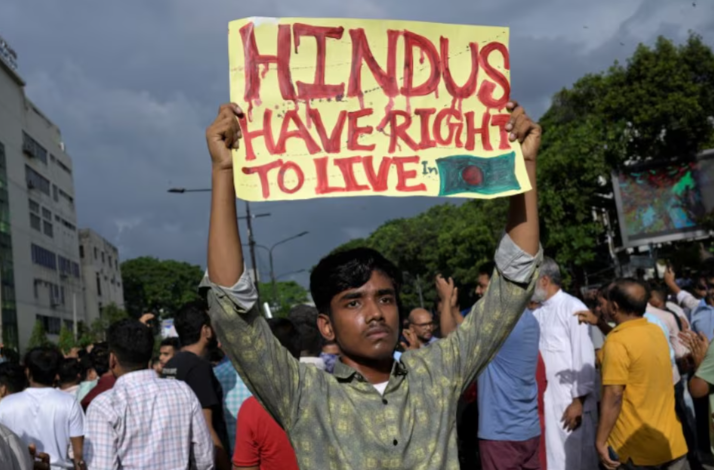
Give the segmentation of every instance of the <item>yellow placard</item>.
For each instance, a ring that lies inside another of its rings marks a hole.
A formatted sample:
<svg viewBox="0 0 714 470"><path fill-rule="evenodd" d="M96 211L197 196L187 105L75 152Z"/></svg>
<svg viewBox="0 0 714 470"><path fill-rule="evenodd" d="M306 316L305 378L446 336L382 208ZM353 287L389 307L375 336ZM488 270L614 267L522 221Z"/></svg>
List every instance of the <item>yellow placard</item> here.
<svg viewBox="0 0 714 470"><path fill-rule="evenodd" d="M505 107L510 93L509 28L394 21L343 19L254 18L232 21L229 25L230 82L231 100L243 108L241 148L233 153L236 194L242 199L257 201L369 195L400 196L432 196L489 198L516 194L530 189L520 146L509 141L505 127L510 117Z"/></svg>

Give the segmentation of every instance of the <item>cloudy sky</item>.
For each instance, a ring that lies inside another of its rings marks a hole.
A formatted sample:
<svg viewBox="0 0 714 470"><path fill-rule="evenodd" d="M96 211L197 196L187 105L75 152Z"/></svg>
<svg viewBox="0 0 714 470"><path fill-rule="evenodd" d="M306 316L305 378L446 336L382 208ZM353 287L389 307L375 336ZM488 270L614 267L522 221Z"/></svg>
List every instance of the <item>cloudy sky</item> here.
<svg viewBox="0 0 714 470"><path fill-rule="evenodd" d="M714 3L710 0L489 0L356 0L124 0L119 2L28 0L1 0L0 5L0 33L18 53L20 73L27 83L27 94L61 128L73 162L79 224L96 230L118 246L123 259L145 255L183 260L204 266L210 196L206 193L176 195L166 193L169 187L204 188L210 186L210 166L203 136L220 103L228 100L226 31L228 21L249 16L384 18L507 26L511 28L512 95L524 103L531 114L538 116L547 109L552 94L586 73L601 71L616 60L624 61L640 42L651 44L659 34L681 42L692 29L714 46ZM366 236L386 220L414 215L437 203L437 199L344 198L340 199L252 204L253 211L272 215L255 221L256 241L266 246L306 230L311 234L275 249L276 275L309 268L331 249L355 237ZM258 250L261 275L268 276L267 255ZM307 285L307 273L292 277Z"/></svg>

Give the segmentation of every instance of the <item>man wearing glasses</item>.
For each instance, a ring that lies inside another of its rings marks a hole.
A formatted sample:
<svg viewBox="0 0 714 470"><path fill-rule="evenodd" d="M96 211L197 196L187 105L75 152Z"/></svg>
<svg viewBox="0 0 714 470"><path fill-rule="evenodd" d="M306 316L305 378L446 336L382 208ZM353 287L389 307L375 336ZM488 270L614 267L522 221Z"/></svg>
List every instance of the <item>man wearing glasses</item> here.
<svg viewBox="0 0 714 470"><path fill-rule="evenodd" d="M404 332L405 337L410 344L410 349L418 349L437 341L437 338L433 336L434 324L433 318L431 313L425 309L418 308L411 311L408 318L409 324L409 328Z"/></svg>

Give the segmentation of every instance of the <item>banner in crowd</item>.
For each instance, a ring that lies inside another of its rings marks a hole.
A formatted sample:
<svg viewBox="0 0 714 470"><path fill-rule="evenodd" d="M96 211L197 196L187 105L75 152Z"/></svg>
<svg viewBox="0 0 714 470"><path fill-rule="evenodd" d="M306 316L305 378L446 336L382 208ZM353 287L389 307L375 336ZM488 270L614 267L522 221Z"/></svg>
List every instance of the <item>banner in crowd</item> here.
<svg viewBox="0 0 714 470"><path fill-rule="evenodd" d="M238 198L255 201L374 195L395 196L438 196L488 198L511 195L530 189L519 144L510 142L505 127L510 118L506 105L510 97L509 29L505 28L396 21L339 19L247 18L228 24L231 100L243 108L241 148L234 152L235 184Z"/></svg>

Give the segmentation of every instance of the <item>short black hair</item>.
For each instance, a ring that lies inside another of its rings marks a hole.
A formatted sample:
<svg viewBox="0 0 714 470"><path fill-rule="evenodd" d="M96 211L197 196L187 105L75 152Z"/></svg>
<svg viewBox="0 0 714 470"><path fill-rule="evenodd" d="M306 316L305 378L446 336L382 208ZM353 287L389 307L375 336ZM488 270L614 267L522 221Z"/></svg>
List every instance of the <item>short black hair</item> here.
<svg viewBox="0 0 714 470"><path fill-rule="evenodd" d="M64 358L60 365L59 372L59 384L66 384L84 380L85 373L80 360L76 358Z"/></svg>
<svg viewBox="0 0 714 470"><path fill-rule="evenodd" d="M18 363L5 362L0 364L0 385L7 387L9 393L11 394L20 392L27 388L28 383L24 368Z"/></svg>
<svg viewBox="0 0 714 470"><path fill-rule="evenodd" d="M95 343L89 355L89 358L96 373L100 377L109 371L109 349L106 342L101 342L99 343Z"/></svg>
<svg viewBox="0 0 714 470"><path fill-rule="evenodd" d="M321 260L311 273L310 282L311 295L318 311L327 315L331 315L330 305L333 298L340 293L347 290L361 287L368 282L374 271L379 272L391 280L395 293L398 305L399 305L399 295L402 283L402 277L398 268L378 252L369 248L356 248L351 250L331 254Z"/></svg>
<svg viewBox="0 0 714 470"><path fill-rule="evenodd" d="M121 365L124 369L133 371L147 368L153 353L154 339L152 330L144 324L135 319L124 319L112 324L107 331L107 335L110 352L114 354Z"/></svg>
<svg viewBox="0 0 714 470"><path fill-rule="evenodd" d="M206 302L202 300L187 302L181 306L174 319L174 327L183 346L190 346L200 341L202 328L207 325L211 326L210 318L207 312L209 307Z"/></svg>
<svg viewBox="0 0 714 470"><path fill-rule="evenodd" d="M292 321L284 318L272 318L267 320L269 326L273 334L278 340L282 346L286 348L295 359L299 359L301 350L300 333Z"/></svg>
<svg viewBox="0 0 714 470"><path fill-rule="evenodd" d="M160 342L160 347L168 346L173 347L178 352L181 348L181 343L178 337L169 337L164 339Z"/></svg>
<svg viewBox="0 0 714 470"><path fill-rule="evenodd" d="M642 316L645 314L650 296L649 288L647 284L637 279L631 278L624 278L616 280L609 292L609 299L611 303L616 303L621 310L626 313L631 315Z"/></svg>
<svg viewBox="0 0 714 470"><path fill-rule="evenodd" d="M323 342L322 336L317 326L317 321L318 313L316 308L302 304L294 307L289 311L288 318L296 327L300 335L301 340L300 351L305 353L311 357L317 357L321 353Z"/></svg>
<svg viewBox="0 0 714 470"><path fill-rule="evenodd" d="M58 373L63 356L59 349L54 346L43 346L31 349L25 356L24 362L25 366L29 371L32 380L37 383L47 386L53 386Z"/></svg>
<svg viewBox="0 0 714 470"><path fill-rule="evenodd" d="M494 271L496 266L494 262L488 262L481 265L478 270L478 275L485 275L489 276L489 280L493 274Z"/></svg>

